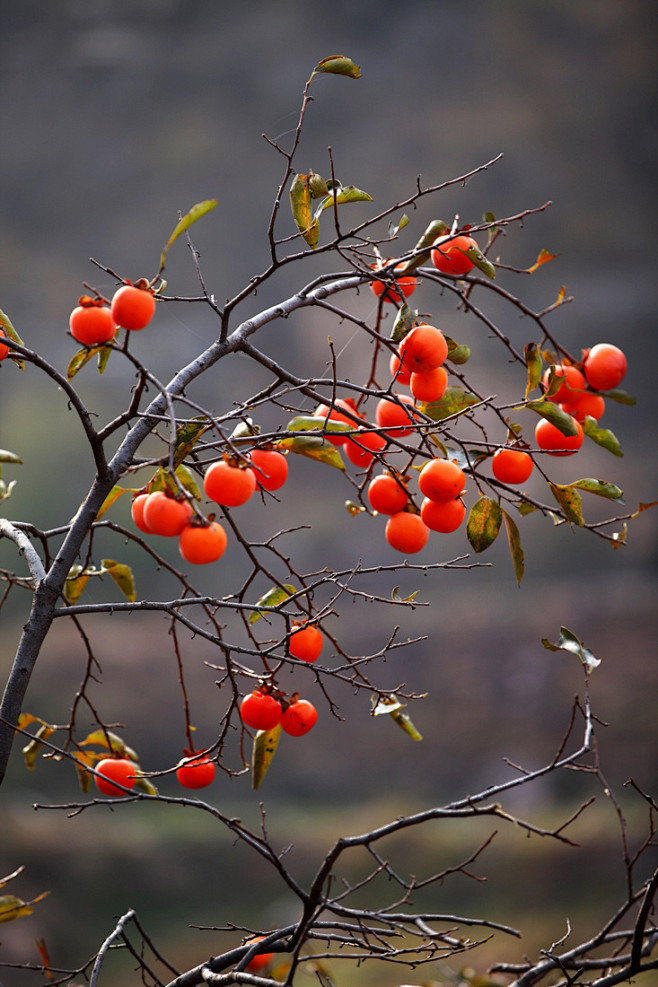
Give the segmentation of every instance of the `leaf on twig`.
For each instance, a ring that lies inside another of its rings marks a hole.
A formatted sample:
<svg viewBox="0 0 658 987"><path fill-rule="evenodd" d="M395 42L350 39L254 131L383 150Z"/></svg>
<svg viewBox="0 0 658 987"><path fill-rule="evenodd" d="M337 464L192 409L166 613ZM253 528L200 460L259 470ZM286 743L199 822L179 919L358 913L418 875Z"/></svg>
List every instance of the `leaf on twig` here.
<svg viewBox="0 0 658 987"><path fill-rule="evenodd" d="M591 651L585 647L575 634L563 626L560 629L560 637L557 644L553 644L546 638L542 638L542 644L548 650L553 651L564 650L578 656L588 673L601 664L601 660L595 657Z"/></svg>
<svg viewBox="0 0 658 987"><path fill-rule="evenodd" d="M20 345L25 345L22 339L19 335L8 316L0 309L0 325L8 336L13 340ZM24 371L24 360L17 354L12 355L10 351L9 356L20 369Z"/></svg>
<svg viewBox="0 0 658 987"><path fill-rule="evenodd" d="M478 403L479 399L475 395L456 386L448 386L442 398L438 401L428 403L420 402L420 409L434 421L438 421L464 411Z"/></svg>
<svg viewBox="0 0 658 987"><path fill-rule="evenodd" d="M541 380L541 376L543 363L538 345L534 342L525 346L525 355L527 370L527 379L525 397L527 398L530 392L536 388Z"/></svg>
<svg viewBox="0 0 658 987"><path fill-rule="evenodd" d="M101 354L107 347L103 346L93 346L91 347L84 347L80 350L76 352L69 362L67 369L67 380L72 380L75 375L97 354Z"/></svg>
<svg viewBox="0 0 658 987"><path fill-rule="evenodd" d="M376 716L386 714L390 716L397 724L405 732L415 741L420 741L424 738L417 729L409 716L404 710L404 705L395 695L388 697L372 697L373 706L372 715Z"/></svg>
<svg viewBox="0 0 658 987"><path fill-rule="evenodd" d="M578 429L572 416L563 411L558 405L551 401L542 399L534 401L529 401L523 406L533 411L553 424L560 432L566 436L574 436L578 434ZM522 410L520 407L514 410Z"/></svg>
<svg viewBox="0 0 658 987"><path fill-rule="evenodd" d="M135 751L126 744L119 736L108 730L98 729L88 734L86 738L78 743L81 746L88 746L92 745L107 749L123 758L129 759L135 763L138 763L138 756Z"/></svg>
<svg viewBox="0 0 658 987"><path fill-rule="evenodd" d="M566 516L567 520L579 526L583 526L585 522L582 512L582 499L577 491L570 485L562 485L549 481L549 486L552 492Z"/></svg>
<svg viewBox="0 0 658 987"><path fill-rule="evenodd" d="M582 424L583 432L598 445L599 445L619 458L623 458L623 452L619 441L611 430L599 428L597 420L587 415Z"/></svg>
<svg viewBox="0 0 658 987"><path fill-rule="evenodd" d="M503 517L503 512L498 502L483 496L478 499L469 512L466 531L467 537L475 552L479 553L487 549L496 539L499 533Z"/></svg>
<svg viewBox="0 0 658 987"><path fill-rule="evenodd" d="M349 57L342 55L333 55L322 58L313 71L313 74L320 73L324 73L337 74L356 79L361 77L360 67L353 62Z"/></svg>
<svg viewBox="0 0 658 987"><path fill-rule="evenodd" d="M612 483L602 480L596 479L584 478L570 483L571 488L577 488L607 499L615 500L623 504L623 492L619 487Z"/></svg>
<svg viewBox="0 0 658 987"><path fill-rule="evenodd" d="M22 749L26 766L29 770L33 770L39 753L43 745L43 741L48 739L55 731L55 727L43 722L31 741Z"/></svg>
<svg viewBox="0 0 658 987"><path fill-rule="evenodd" d="M263 781L272 761L278 745L281 733L281 727L280 723L270 730L259 730L254 737L252 752L252 789L257 790Z"/></svg>
<svg viewBox="0 0 658 987"><path fill-rule="evenodd" d="M22 460L15 454L7 450L0 449L0 463L7 463L22 464Z"/></svg>
<svg viewBox="0 0 658 987"><path fill-rule="evenodd" d="M503 509L502 511L503 517L505 523L510 551L517 583L520 586L525 571L524 564L524 553L521 545L520 534L517 525L510 515Z"/></svg>
<svg viewBox="0 0 658 987"><path fill-rule="evenodd" d="M102 516L127 490L119 485L114 485L96 514L96 520L100 519Z"/></svg>
<svg viewBox="0 0 658 987"><path fill-rule="evenodd" d="M75 565L71 567L67 576L64 588L64 594L69 603L74 604L78 601L88 582L92 571L85 570L79 565Z"/></svg>
<svg viewBox="0 0 658 987"><path fill-rule="evenodd" d="M312 198L309 183L309 176L304 174L296 174L292 182L289 195L293 218L298 230L311 249L316 249L319 238L319 223L313 215L311 202Z"/></svg>
<svg viewBox="0 0 658 987"><path fill-rule="evenodd" d="M542 248L539 253L535 262L532 266L525 270L525 272L530 274L537 270L543 264L552 260L560 255L550 253L544 248Z"/></svg>
<svg viewBox="0 0 658 987"><path fill-rule="evenodd" d="M26 902L16 896L10 895L0 896L0 923L4 923L16 920L21 917L30 916L33 912L33 905L44 899L50 892L45 892L29 902Z"/></svg>
<svg viewBox="0 0 658 987"><path fill-rule="evenodd" d="M207 419L203 418L195 418L177 426L173 459L175 469L186 459L203 433L208 429Z"/></svg>
<svg viewBox="0 0 658 987"><path fill-rule="evenodd" d="M281 586L276 586L271 588L262 595L256 603L256 607L261 608L274 608L297 592L296 586L289 584L284 584ZM260 609L253 612L249 617L249 623L252 624L261 618L265 613Z"/></svg>
<svg viewBox="0 0 658 987"><path fill-rule="evenodd" d="M185 232L190 226L203 216L216 207L218 203L216 199L209 199L198 203L193 206L186 215L180 219L162 250L160 261L160 273L164 268L166 255L169 249L179 236Z"/></svg>
<svg viewBox="0 0 658 987"><path fill-rule="evenodd" d="M103 559L102 564L103 570L111 577L125 597L131 602L136 602L136 590L133 573L131 567L126 564L122 564L110 559Z"/></svg>

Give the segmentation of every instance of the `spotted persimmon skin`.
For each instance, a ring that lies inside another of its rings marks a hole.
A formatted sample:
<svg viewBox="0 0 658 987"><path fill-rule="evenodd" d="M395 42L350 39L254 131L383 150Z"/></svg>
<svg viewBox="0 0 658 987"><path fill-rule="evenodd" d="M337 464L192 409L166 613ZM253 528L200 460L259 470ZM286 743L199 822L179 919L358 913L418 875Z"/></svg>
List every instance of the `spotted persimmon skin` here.
<svg viewBox="0 0 658 987"><path fill-rule="evenodd" d="M190 789L197 790L206 787L211 784L214 779L216 772L216 767L215 762L203 755L196 755L184 759L177 768L176 775L178 781L181 786Z"/></svg>
<svg viewBox="0 0 658 987"><path fill-rule="evenodd" d="M395 395L395 399L384 398L380 399L376 407L375 418L378 426L396 438L400 438L411 434L413 426L417 420L414 412L413 401L408 395Z"/></svg>
<svg viewBox="0 0 658 987"><path fill-rule="evenodd" d="M153 293L147 288L141 288L134 285L124 285L115 292L111 304L111 312L116 324L130 331L138 331L146 327L154 315L156 303Z"/></svg>
<svg viewBox="0 0 658 987"><path fill-rule="evenodd" d="M470 271L474 265L464 252L472 247L477 247L476 242L470 236L460 235L434 248L431 253L432 263L439 272L458 277L462 276Z"/></svg>
<svg viewBox="0 0 658 987"><path fill-rule="evenodd" d="M214 521L206 525L187 524L179 534L179 552L184 560L195 565L209 564L219 560L225 552L227 545L227 536L223 527L218 522Z"/></svg>
<svg viewBox="0 0 658 987"><path fill-rule="evenodd" d="M533 461L529 454L517 449L507 448L498 449L492 459L492 470L496 478L503 483L516 484L524 483L529 477L533 470Z"/></svg>
<svg viewBox="0 0 658 987"><path fill-rule="evenodd" d="M211 464L204 477L204 490L208 498L223 506L232 507L240 506L248 501L256 489L256 477L254 473L249 467L234 466L223 460Z"/></svg>
<svg viewBox="0 0 658 987"><path fill-rule="evenodd" d="M299 699L290 704L282 714L281 719L281 726L283 731L292 736L298 737L303 735L310 731L317 721L318 716L317 711L313 704L309 701L304 699Z"/></svg>
<svg viewBox="0 0 658 987"><path fill-rule="evenodd" d="M110 757L102 760L96 765L94 780L97 788L103 794L114 797L122 797L129 793L117 786L121 785L128 789L132 789L136 781L136 765L128 759Z"/></svg>
<svg viewBox="0 0 658 987"><path fill-rule="evenodd" d="M399 355L403 366L410 374L417 373L428 373L443 364L448 354L448 345L442 332L436 327L426 324L420 324L414 328L404 337L399 346Z"/></svg>
<svg viewBox="0 0 658 987"><path fill-rule="evenodd" d="M240 712L243 723L247 726L257 730L271 730L281 721L281 704L272 696L259 690L255 690L243 698L240 708Z"/></svg>
<svg viewBox="0 0 658 987"><path fill-rule="evenodd" d="M93 346L105 344L114 338L117 326L110 309L105 306L97 304L90 300L89 304L80 304L72 311L69 320L69 328L74 339L86 346Z"/></svg>
<svg viewBox="0 0 658 987"><path fill-rule="evenodd" d="M289 647L289 651L292 656L309 663L315 662L319 657L321 653L323 645L323 636L320 630L315 626L310 624L295 630L291 633Z"/></svg>
<svg viewBox="0 0 658 987"><path fill-rule="evenodd" d="M415 399L425 403L430 403L438 401L442 398L448 385L448 376L447 372L443 366L439 366L428 372L424 373L412 373L410 381L410 388Z"/></svg>

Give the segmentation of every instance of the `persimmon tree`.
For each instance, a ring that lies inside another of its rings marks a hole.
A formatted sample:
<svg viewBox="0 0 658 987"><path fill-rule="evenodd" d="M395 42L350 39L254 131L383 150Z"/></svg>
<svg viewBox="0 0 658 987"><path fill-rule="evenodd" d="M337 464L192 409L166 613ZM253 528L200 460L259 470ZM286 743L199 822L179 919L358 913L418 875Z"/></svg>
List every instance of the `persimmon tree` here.
<svg viewBox="0 0 658 987"><path fill-rule="evenodd" d="M16 593L32 600L5 688L0 713L0 780L18 737L29 769L38 757L69 763L80 782L80 800L38 809L91 814L108 802L125 813L137 802L154 802L170 813L183 805L212 818L270 867L296 906L296 919L280 929L248 929L229 913L222 919L235 933L235 947L182 972L151 936L143 917L128 909L79 969L55 972L57 959L45 953L36 980L101 983L111 950L120 945L133 955L140 982L174 986L298 983L298 973L310 972L320 984L358 983L363 962L376 959L394 965L408 982L427 964L471 954L494 934L500 937L500 958L490 973L496 984L574 983L610 987L658 968L654 903L658 877L648 866L656 802L636 784L632 792L647 809L647 831L632 845L621 811L618 815L627 885L616 910L593 937L566 936L520 964L505 961L504 941L521 933L502 921L414 907L413 895L469 870L491 838L439 873L407 875L404 860L390 859L387 839L452 820L487 820L563 843L588 802L557 825L541 827L506 807L507 793L571 769L595 778L615 806L597 754L589 681L600 662L566 626L543 646L571 653L584 678L564 736L556 738L554 756L537 768L514 764L511 778L358 834L338 836L304 886L264 828L256 831L219 810L210 787L218 774L258 789L275 765L281 734L303 737L321 716L341 730L339 688L367 698L373 715L387 717L402 728L399 743L421 740L413 721L413 705L422 699L411 684L390 689L381 662L414 641L399 641L394 629L366 655L352 655L330 620L346 602L376 601L407 610L422 601L390 589L397 572L471 568L505 529L515 580L524 578L523 518L531 513L617 547L626 540L626 524L648 505L624 513L621 489L614 481L582 477L565 484L551 479L552 456L578 456L583 442L594 442L601 459L622 454L618 437L599 423L607 401L634 403L621 388L626 359L616 346L592 339L593 353L570 353L552 331L550 317L566 296L536 312L514 292L514 283L552 259L545 250L525 271L504 263L504 242L549 205L467 223L434 220L417 233L413 250L397 250L399 235L420 201L440 202L442 192L494 167L496 158L452 180L426 186L419 178L405 199L376 212L366 191L337 179L330 150L323 175L296 170L311 86L321 73L359 79L360 71L348 57L333 56L318 63L304 89L298 122L289 146L267 139L283 166L267 229L269 264L221 305L207 280L189 230L216 207L215 199L199 203L180 217L150 276L135 278L95 261L117 284L112 299L90 284L72 312L70 333L81 346L62 370L43 358L2 313L4 373L23 371L30 386L58 390L76 416L86 439L79 460L90 486L73 519L46 531L27 521L0 519L0 532L28 567L1 570L3 604ZM167 623L182 686L184 731L181 762L154 771L97 708L91 686L96 670L93 617L158 611ZM294 559L295 531L277 531L259 541L240 517L241 504L256 497L266 515L271 498L293 496L300 462L308 468L343 473L350 523L368 524L382 547L340 571L319 564L309 571ZM326 373L303 377L269 350L263 329L310 308L351 327L370 364L363 380L341 378L332 341L327 342ZM49 633L60 618L74 623L87 657L86 672L72 700L70 722L57 725L24 704L27 688ZM156 333L163 306L199 305L216 324L216 339L163 383L133 351L133 333ZM472 317L505 356L511 399L486 393L469 381L469 348L440 330L448 306ZM186 689L185 634L203 639L214 652L219 729L203 746L196 746ZM217 412L195 399L194 382L237 357L251 361L270 382ZM127 388L112 417L99 425L76 386L82 375L103 373L109 359L121 367ZM164 279L169 249L186 239L200 288L196 297L181 296ZM233 544L242 559L230 594L220 598L204 590L204 576ZM140 554L166 573L173 591L167 599L148 599L133 578L133 560ZM299 289L252 315L256 292L285 267L298 269ZM519 348L487 311L492 298L526 320L528 340ZM86 602L85 587L102 576L114 580L125 602ZM10 893L0 897L0 922L28 916L35 904ZM463 529L464 553L441 562L442 534ZM99 533L116 537L116 559L98 558ZM589 521L586 498L610 504L613 515ZM303 281L307 257L323 257L327 272ZM115 521L116 502L132 498L132 526ZM161 538L178 539L182 561L173 561ZM353 202L368 210L364 219L349 221ZM3 463L20 463L20 448L2 453ZM357 857L362 875L357 881L345 877ZM540 485L523 488L532 473ZM363 292L372 302L363 315Z"/></svg>

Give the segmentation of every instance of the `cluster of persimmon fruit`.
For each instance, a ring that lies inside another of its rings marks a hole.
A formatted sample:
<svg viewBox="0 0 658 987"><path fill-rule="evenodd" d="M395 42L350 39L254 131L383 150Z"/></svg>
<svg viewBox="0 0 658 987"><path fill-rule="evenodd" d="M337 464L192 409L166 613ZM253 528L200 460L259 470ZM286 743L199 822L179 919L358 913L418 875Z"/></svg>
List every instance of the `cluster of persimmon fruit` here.
<svg viewBox="0 0 658 987"><path fill-rule="evenodd" d="M141 279L134 284L127 283L118 288L108 305L104 298L85 295L81 296L69 319L69 326L72 337L86 347L101 346L113 340L119 328L134 331L142 330L149 324L154 314L156 305L154 293L145 279Z"/></svg>
<svg viewBox="0 0 658 987"><path fill-rule="evenodd" d="M97 788L102 794L112 797L120 797L128 794L124 789L133 790L139 775L139 769L133 761L126 757L111 756L100 760L95 768L94 782ZM179 763L176 770L176 777L181 786L190 789L199 789L207 787L214 779L216 771L215 762L206 755L197 753L185 756Z"/></svg>

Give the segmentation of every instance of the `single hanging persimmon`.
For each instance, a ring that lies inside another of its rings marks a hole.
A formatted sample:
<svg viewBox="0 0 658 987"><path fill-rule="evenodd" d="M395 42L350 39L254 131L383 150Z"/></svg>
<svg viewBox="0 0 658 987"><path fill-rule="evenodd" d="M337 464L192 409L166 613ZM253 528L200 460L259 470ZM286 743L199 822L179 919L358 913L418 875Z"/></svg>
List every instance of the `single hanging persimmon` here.
<svg viewBox="0 0 658 987"><path fill-rule="evenodd" d="M117 324L110 310L101 299L96 299L86 295L80 297L78 305L71 313L69 320L69 328L73 337L85 346L95 346L105 344L114 338L117 328Z"/></svg>
<svg viewBox="0 0 658 987"><path fill-rule="evenodd" d="M156 304L155 298L147 283L140 281L133 285L125 285L118 289L112 298L111 307L112 316L116 324L130 331L137 331L146 327L154 315Z"/></svg>

